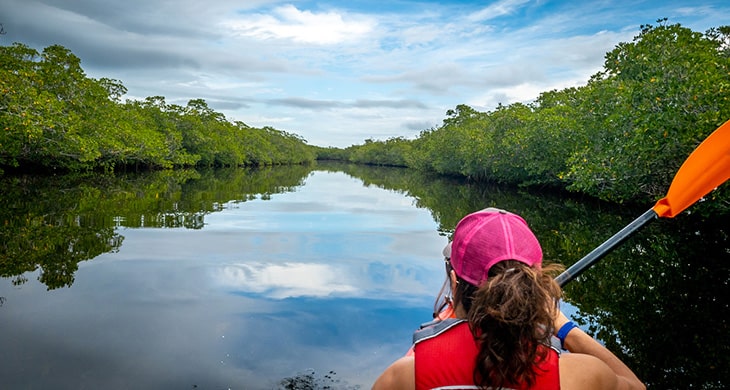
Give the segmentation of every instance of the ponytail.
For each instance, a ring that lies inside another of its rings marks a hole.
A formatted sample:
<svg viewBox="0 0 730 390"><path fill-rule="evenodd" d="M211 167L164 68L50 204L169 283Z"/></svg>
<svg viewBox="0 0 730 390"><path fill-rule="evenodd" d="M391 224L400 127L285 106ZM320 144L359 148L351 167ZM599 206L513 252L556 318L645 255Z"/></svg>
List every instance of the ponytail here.
<svg viewBox="0 0 730 390"><path fill-rule="evenodd" d="M462 280L457 285L454 300L461 303L467 315L471 330L479 346L473 382L483 388L491 387L500 388L522 383L530 387L536 382L536 366L547 358L548 349L539 346L549 346L551 337L554 331L553 319L558 309L557 303L562 293L560 288L551 275L561 270L562 266L555 264L550 264L541 269L532 268L519 261L507 260L498 263L491 267L487 280L478 288Z"/></svg>

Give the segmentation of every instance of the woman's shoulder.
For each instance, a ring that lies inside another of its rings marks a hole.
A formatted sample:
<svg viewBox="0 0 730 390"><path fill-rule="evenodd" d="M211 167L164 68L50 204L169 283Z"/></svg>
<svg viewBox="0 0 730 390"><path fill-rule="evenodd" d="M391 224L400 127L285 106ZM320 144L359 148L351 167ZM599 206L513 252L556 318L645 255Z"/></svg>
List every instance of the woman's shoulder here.
<svg viewBox="0 0 730 390"><path fill-rule="evenodd" d="M410 390L415 388L415 381L414 360L414 356L406 356L397 360L386 369L375 382L372 388L373 390L388 389L397 389Z"/></svg>
<svg viewBox="0 0 730 390"><path fill-rule="evenodd" d="M618 380L615 373L601 360L591 355L576 353L567 353L561 355L559 360L560 382L562 390L581 389L616 389Z"/></svg>

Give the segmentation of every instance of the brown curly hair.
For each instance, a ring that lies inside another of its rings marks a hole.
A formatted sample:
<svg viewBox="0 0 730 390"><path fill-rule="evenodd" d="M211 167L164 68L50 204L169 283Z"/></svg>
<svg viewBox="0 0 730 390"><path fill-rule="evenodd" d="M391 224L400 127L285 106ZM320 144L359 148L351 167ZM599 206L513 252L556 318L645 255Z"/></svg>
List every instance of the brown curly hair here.
<svg viewBox="0 0 730 390"><path fill-rule="evenodd" d="M521 262L507 259L491 267L486 281L479 288L459 279L454 294L454 301L461 304L466 313L471 330L479 346L473 382L482 388L501 388L520 383L531 386L536 382L537 365L547 357L551 337L554 332L553 319L557 312L562 290L552 277L564 268L558 264L550 264L540 269L532 268Z"/></svg>

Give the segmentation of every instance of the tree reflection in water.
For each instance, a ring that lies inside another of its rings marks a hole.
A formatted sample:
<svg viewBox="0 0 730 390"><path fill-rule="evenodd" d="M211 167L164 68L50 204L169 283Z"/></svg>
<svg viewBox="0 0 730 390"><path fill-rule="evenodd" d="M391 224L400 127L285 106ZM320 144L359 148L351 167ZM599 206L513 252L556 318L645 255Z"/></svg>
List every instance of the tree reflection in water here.
<svg viewBox="0 0 730 390"><path fill-rule="evenodd" d="M233 170L210 171L201 173L193 170L163 171L146 174L115 175L17 176L0 176L0 185L3 189L0 205L0 277L13 278L12 283L17 286L27 282L26 273L40 270L38 278L49 290L72 286L79 262L90 260L104 253L117 251L125 238L117 232L119 227L177 228L202 229L206 215L221 210L226 202L243 202L258 197L267 198L273 193L286 192L299 185L313 168L305 166L296 166L285 169Z"/></svg>

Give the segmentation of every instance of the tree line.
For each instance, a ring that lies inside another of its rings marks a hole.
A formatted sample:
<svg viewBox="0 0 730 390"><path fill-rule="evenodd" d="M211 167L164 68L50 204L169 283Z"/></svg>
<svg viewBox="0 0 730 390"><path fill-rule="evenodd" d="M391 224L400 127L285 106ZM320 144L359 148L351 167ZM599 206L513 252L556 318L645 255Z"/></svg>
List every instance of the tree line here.
<svg viewBox="0 0 730 390"><path fill-rule="evenodd" d="M222 114L211 109L203 99L192 99L184 106L167 103L163 96L154 96L141 100L121 100L127 91L121 81L106 78L96 79L87 77L80 64L80 59L61 45L48 46L40 52L20 43L0 47L0 163L0 167L31 167L72 171L95 169L112 170L119 167L165 168L199 166L256 166L309 163L315 160L315 150L297 135L269 127L256 128L239 121L231 122Z"/></svg>
<svg viewBox="0 0 730 390"><path fill-rule="evenodd" d="M572 191L617 203L642 202L662 198L681 163L694 148L717 127L730 118L730 26L713 27L702 34L660 18L657 25L644 25L632 42L622 42L605 55L604 68L592 76L584 86L543 92L532 103L515 103L484 112L463 104L448 110L441 126L422 131L415 139L366 140L363 144L343 148L311 146L300 136L269 127L255 128L238 121L231 122L201 99L192 99L184 106L167 103L163 96L121 101L127 91L121 81L105 78L95 79L85 76L78 57L60 45L48 46L41 53L20 43L0 48L0 167L35 167L66 170L113 169L118 167L167 168L195 166L253 166L309 163L319 159L379 165L401 166L448 175L459 175L475 180ZM727 213L730 209L727 185L710 194L713 206Z"/></svg>
<svg viewBox="0 0 730 390"><path fill-rule="evenodd" d="M464 104L448 110L441 126L423 131L414 139L394 138L383 141L367 140L362 144L342 149L327 149L320 152L322 157L369 164L403 166L450 175L466 176L475 180L569 190L617 203L654 201L664 196L680 165L705 137L730 118L730 26L716 27L702 34L661 19L656 26L644 25L632 42L621 43L605 55L604 67L590 78L585 86L543 92L534 102L499 105L494 111L480 112ZM730 192L727 185L710 194L712 206L730 213Z"/></svg>

